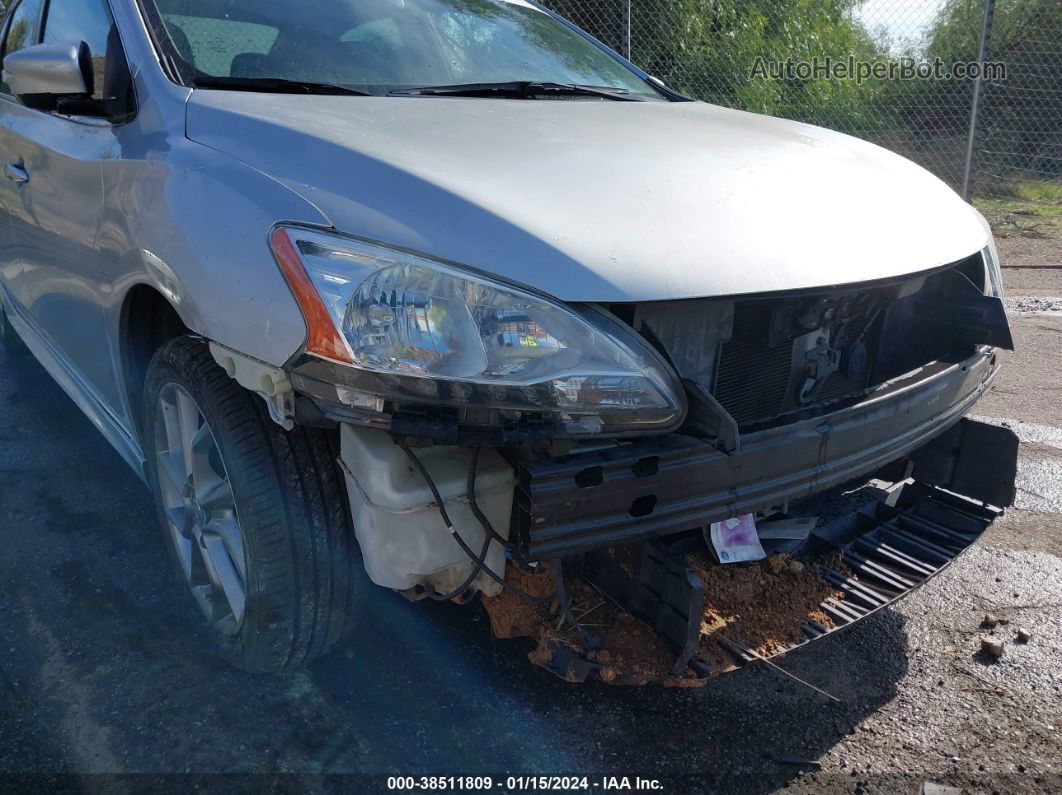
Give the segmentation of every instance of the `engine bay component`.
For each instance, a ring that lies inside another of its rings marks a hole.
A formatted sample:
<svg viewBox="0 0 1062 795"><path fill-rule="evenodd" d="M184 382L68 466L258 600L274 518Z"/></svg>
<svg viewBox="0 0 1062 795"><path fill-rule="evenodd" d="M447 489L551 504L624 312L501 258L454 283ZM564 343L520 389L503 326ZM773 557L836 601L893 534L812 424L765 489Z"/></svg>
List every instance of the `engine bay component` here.
<svg viewBox="0 0 1062 795"><path fill-rule="evenodd" d="M663 352L685 380L690 404L689 417L683 431L706 439L717 438L720 449L733 450L740 446L728 429L734 423L740 433L793 421L797 415L824 414L855 401L893 378L936 362L954 362L969 357L980 344L1009 349L1013 346L1002 302L992 292L992 266L981 253L944 268L882 284L856 285L792 295L753 296L730 299L701 299L636 305L629 312L633 326Z"/></svg>
<svg viewBox="0 0 1062 795"><path fill-rule="evenodd" d="M441 516L430 488L409 461L405 452L383 431L344 425L341 432L341 450L355 530L370 579L377 585L400 591L425 589L448 594L464 582L475 566L453 537ZM477 518L467 497L466 476L474 451L466 448L438 448L421 449L416 455L434 481L455 529L467 546L478 551L484 545L487 531ZM476 493L478 505L500 537L508 539L515 479L513 469L496 451L480 450L477 464ZM502 543L491 543L484 563L492 572L503 573L507 556ZM473 582L469 589L495 595L502 587L483 572Z"/></svg>

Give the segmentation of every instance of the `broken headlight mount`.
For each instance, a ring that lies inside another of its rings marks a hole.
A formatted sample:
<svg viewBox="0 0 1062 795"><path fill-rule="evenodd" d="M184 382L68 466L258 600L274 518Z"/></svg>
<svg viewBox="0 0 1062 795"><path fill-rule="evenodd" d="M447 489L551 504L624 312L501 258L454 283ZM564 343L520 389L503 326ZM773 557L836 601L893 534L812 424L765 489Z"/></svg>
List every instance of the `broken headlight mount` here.
<svg viewBox="0 0 1062 795"><path fill-rule="evenodd" d="M308 330L304 356L292 363L293 383L327 418L390 430L396 436L445 443L470 442L503 445L565 438L616 437L673 432L686 417L686 395L674 371L641 337L603 311L591 305L566 305L541 294L421 255L306 227L277 226L270 235L271 248L304 314Z"/></svg>

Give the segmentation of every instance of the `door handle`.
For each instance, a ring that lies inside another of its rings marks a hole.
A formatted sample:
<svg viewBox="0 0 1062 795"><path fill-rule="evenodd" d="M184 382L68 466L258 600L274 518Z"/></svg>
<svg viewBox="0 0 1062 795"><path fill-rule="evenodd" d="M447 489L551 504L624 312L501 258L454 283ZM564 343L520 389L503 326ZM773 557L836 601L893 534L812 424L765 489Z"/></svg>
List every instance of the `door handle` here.
<svg viewBox="0 0 1062 795"><path fill-rule="evenodd" d="M29 174L24 168L18 165L9 163L5 167L5 175L11 180L18 184L26 184L29 180Z"/></svg>

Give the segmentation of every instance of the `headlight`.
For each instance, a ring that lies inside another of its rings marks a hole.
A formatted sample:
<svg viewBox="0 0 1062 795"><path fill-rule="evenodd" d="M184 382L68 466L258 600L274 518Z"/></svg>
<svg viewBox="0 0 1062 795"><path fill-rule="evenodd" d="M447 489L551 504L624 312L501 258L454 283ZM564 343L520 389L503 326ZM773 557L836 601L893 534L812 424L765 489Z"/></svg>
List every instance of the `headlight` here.
<svg viewBox="0 0 1062 795"><path fill-rule="evenodd" d="M578 436L599 433L665 429L679 422L684 411L681 388L667 366L632 332L590 308L573 308L524 290L412 254L330 234L294 227L277 227L271 237L273 251L305 314L308 327L307 352L381 376L376 381L384 399L478 409L552 415L562 434Z"/></svg>
<svg viewBox="0 0 1062 795"><path fill-rule="evenodd" d="M992 239L989 245L983 250L982 254L986 270L986 294L997 298L1004 299L1004 294L1003 282L999 258L994 239Z"/></svg>

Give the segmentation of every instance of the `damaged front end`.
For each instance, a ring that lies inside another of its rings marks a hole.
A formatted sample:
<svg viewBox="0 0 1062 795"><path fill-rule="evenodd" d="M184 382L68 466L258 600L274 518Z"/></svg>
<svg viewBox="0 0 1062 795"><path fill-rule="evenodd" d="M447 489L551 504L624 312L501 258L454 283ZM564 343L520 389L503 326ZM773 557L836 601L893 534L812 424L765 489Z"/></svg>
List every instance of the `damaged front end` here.
<svg viewBox="0 0 1062 795"><path fill-rule="evenodd" d="M504 605L487 604L492 620L505 636L523 635L538 641L531 659L567 681L585 681L591 675L610 683L691 686L756 660L769 660L859 622L921 586L964 552L1013 501L1018 439L1010 430L965 420L927 445L880 472L868 488L874 496L861 509L844 513L794 542L792 533L774 534L773 529L799 524L816 525L816 514L832 495L828 493L792 504L786 512L764 518L759 527L767 559L762 563L721 567L707 552L703 526L652 540L581 554L569 574L582 598L579 614L602 637L588 641L584 634L554 631L540 611L515 630ZM659 636L639 650L631 646L640 629L617 618L614 606Z"/></svg>
<svg viewBox="0 0 1062 795"><path fill-rule="evenodd" d="M998 372L997 349L1012 347L993 257L987 250L948 267L885 282L777 295L569 307L399 252L356 291L334 321L341 335L291 364L295 423L341 425L342 458L358 540L372 581L415 598L467 600L482 592L499 636L533 636L539 644L531 659L568 680L697 682L756 658L769 658L854 623L916 588L962 553L1012 500L1017 440L1008 432L963 420ZM770 532L797 518L816 526L808 500L876 474L874 505L825 523L779 547ZM708 555L711 526L745 514L756 518L769 563L723 565ZM287 251L315 278L366 254L355 240L337 252L333 236L293 229ZM634 665L636 645L655 650Z"/></svg>

